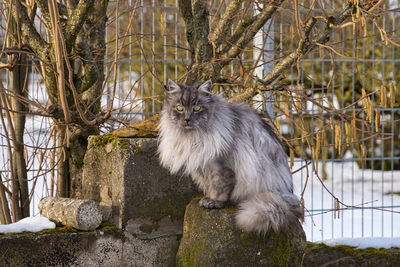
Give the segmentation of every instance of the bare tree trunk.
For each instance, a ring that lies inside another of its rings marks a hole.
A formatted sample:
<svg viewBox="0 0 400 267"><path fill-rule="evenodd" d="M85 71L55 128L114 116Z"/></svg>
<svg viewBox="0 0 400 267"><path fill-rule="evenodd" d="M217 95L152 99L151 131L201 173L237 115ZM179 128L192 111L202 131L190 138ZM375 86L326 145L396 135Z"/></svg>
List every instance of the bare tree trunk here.
<svg viewBox="0 0 400 267"><path fill-rule="evenodd" d="M191 54L191 64L185 77L185 84L198 84L208 79L212 79L215 82L224 81L221 77L221 70L232 61L239 61L245 47L252 41L255 35L274 14L278 7L282 4L283 0L272 1L263 8L258 15L240 22L235 28L233 33L229 30L232 26L232 19L239 11L243 1L235 0L229 2L217 25L210 25L209 16L209 3L204 0L178 0L180 13L185 22L186 36Z"/></svg>
<svg viewBox="0 0 400 267"><path fill-rule="evenodd" d="M14 131L13 150L12 157L14 173L16 181L18 185L19 204L21 209L21 216L18 220L25 217L29 217L29 197L26 162L24 155L24 141L23 139L25 127L25 120L27 108L22 102L17 99L17 96L26 97L27 95L27 87L28 65L26 55L21 53L9 56L8 57L9 62L14 62L14 67L9 72L9 90L15 95L11 98L10 96L11 108L13 112L12 117ZM19 37L19 30L17 24L14 19L10 19L10 31L14 36L13 38L9 37L8 44L9 47L20 46L15 40L15 36Z"/></svg>
<svg viewBox="0 0 400 267"><path fill-rule="evenodd" d="M6 139L8 152L10 160L9 162L10 168L11 192L10 191L11 207L11 211L12 219L14 222L18 220L22 217L22 213L19 204L19 184L14 173L13 163L12 156L12 145L11 140L15 140L13 132L12 122L10 113L10 109L8 104L7 97L4 91L4 88L0 80L0 90L1 88L0 97L0 107L1 109L0 114L0 118L2 125L5 130L4 132ZM6 115L7 123L5 121L3 114L3 109ZM10 129L11 135L9 134L8 129Z"/></svg>
<svg viewBox="0 0 400 267"><path fill-rule="evenodd" d="M57 130L57 135L58 141L57 139L58 147L59 147L57 155L58 159L57 172L57 185L56 196L59 197L68 197L69 193L69 183L68 160L68 151L65 140L66 136L66 127L64 126L59 126Z"/></svg>
<svg viewBox="0 0 400 267"><path fill-rule="evenodd" d="M181 14L184 19L186 27L186 35L189 45L191 53L191 63L190 70L186 78L186 84L194 84L210 78L211 68L212 68L211 61L213 57L213 48L209 39L209 18L208 20L209 13L207 1L201 0L196 0L192 1L186 0L179 0L179 9Z"/></svg>
<svg viewBox="0 0 400 267"><path fill-rule="evenodd" d="M100 114L100 98L102 86L104 79L104 71L105 43L105 33L107 17L106 16L106 6L95 4L88 14L86 22L81 31L77 37L77 46L82 48L81 53L82 58L91 59L92 63L86 61L86 68L95 70L97 79L88 87L82 97L82 100L86 106L91 106L90 113L95 114ZM81 190L81 180L83 163L83 159L87 149L88 139L89 135L95 135L100 133L97 125L90 126L79 120L71 129L69 154L68 161L69 159L70 191L69 197L79 197ZM82 88L86 88L83 84Z"/></svg>
<svg viewBox="0 0 400 267"><path fill-rule="evenodd" d="M0 224L7 224L11 223L11 219L10 210L8 205L8 201L6 197L5 191L6 189L2 182L1 176L0 178Z"/></svg>
<svg viewBox="0 0 400 267"><path fill-rule="evenodd" d="M25 116L24 112L28 109L23 104L14 97L11 97L11 103L12 109L14 112L12 117L15 133L14 148L12 157L13 163L14 173L19 184L19 191L20 203L22 214L22 218L29 217L29 198L26 163L24 155L24 141L23 139L25 127ZM13 70L9 72L9 89L17 95L26 96L26 90L27 64L26 56L21 54L16 56L18 57L16 64Z"/></svg>

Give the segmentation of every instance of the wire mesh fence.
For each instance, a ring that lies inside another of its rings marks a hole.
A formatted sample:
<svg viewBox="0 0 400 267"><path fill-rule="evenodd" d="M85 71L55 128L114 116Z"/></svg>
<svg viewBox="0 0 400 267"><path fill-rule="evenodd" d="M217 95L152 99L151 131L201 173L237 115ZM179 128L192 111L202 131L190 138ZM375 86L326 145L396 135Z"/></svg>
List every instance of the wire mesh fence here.
<svg viewBox="0 0 400 267"><path fill-rule="evenodd" d="M400 76L400 50L395 44L385 43L382 34L389 34L399 37L400 14L398 1L385 1L386 14L367 24L364 28L344 27L331 33L330 47L321 46L309 54L290 70L284 79L289 89L289 94L270 91L265 94L262 109L266 109L283 138L289 139L294 151L292 168L296 192L304 197L306 219L304 228L310 241L315 241L341 237L400 236L400 229L395 225L400 218L400 129L399 125L400 107L394 95ZM160 111L162 104L163 86L169 78L177 81L185 73L190 62L190 52L187 47L184 24L179 13L177 0L128 0L109 2L106 38L106 80L101 103L103 111L112 106L112 117L101 129L107 132ZM293 37L297 24L292 8L288 5L277 13L241 56L240 64L233 63L226 67L226 72L239 77L243 69L251 69L263 76L286 55L296 48L298 40ZM54 162L58 160L55 150L56 144L52 121L48 117L29 115L24 141L27 145L26 156L29 167L29 183L32 201L31 206L32 214L37 213L36 204L41 197L54 194L55 176ZM43 82L32 64L29 74L29 99L43 103L48 102ZM342 1L322 2L320 8L310 8L313 1L306 1L299 13L322 17L327 13L341 12ZM9 181L9 157L5 122L0 129L0 164L3 184ZM225 6L220 1L211 1L210 20L214 19ZM364 93L371 96L372 108L370 116L366 111L362 101L356 102ZM345 143L352 125L355 130L356 138L338 150L337 143ZM339 119L341 115L354 117L354 125ZM332 134L325 134L320 130L325 124L330 126ZM0 71L1 78L7 84L6 71ZM258 108L257 97L252 104ZM337 112L329 112L329 108L335 108ZM302 120L302 127L295 123ZM312 139L305 133L313 133ZM339 200L349 206L340 205ZM220 84L222 94L224 84ZM376 91L380 94L370 94Z"/></svg>
<svg viewBox="0 0 400 267"><path fill-rule="evenodd" d="M334 120L337 115L322 111L321 106L334 107L342 114L353 114L356 121L367 116L364 112L362 103L351 105L363 91L370 92L380 90L381 96L372 96L372 102L377 104L385 101L385 89L398 84L400 72L398 68L400 52L395 45L387 45L382 39L382 31L398 34L399 16L398 10L399 2L391 1L385 6L390 12L380 18L380 24L371 23L362 31L353 27L336 31L331 37L331 45L328 49L312 52L302 60L298 69L293 68L288 78L295 89L308 90L308 96L318 102L310 102L305 99L300 100L306 102L302 107L301 117L308 119L308 128L317 132L323 121L330 120L332 129L335 133L330 136L320 136L328 145L321 149L316 173L303 170L293 176L302 185L308 183L305 192L309 218L306 221L305 227L309 240L321 240L340 237L397 236L399 232L396 222L399 218L398 180L400 176L399 167L399 106L394 104L376 105L373 109L369 123L356 123L359 130L359 142L353 142L337 152L331 146L338 142L345 142L346 134L350 127L347 122ZM295 24L294 17L288 24L281 13L279 33L280 39L278 43L281 52L287 46L293 47L294 43L283 36L290 31L290 26ZM290 123L281 128L281 132L292 139L302 135L297 129L295 124ZM300 155L312 158L313 151L300 140L297 147ZM329 9L334 12L342 7L332 2L325 5L324 11L316 9L312 10L317 17ZM352 206L335 212L335 200L333 195ZM318 139L311 139L311 148L316 147ZM296 118L297 114L292 110L290 116ZM300 159L298 165L305 165L304 161ZM392 102L395 97L392 89Z"/></svg>

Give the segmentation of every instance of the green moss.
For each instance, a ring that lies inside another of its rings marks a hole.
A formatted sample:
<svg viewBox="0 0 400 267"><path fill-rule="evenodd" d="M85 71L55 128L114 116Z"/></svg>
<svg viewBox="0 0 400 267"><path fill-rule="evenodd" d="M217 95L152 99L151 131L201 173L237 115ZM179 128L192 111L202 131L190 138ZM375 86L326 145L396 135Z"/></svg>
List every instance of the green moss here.
<svg viewBox="0 0 400 267"><path fill-rule="evenodd" d="M119 142L119 147L122 149L128 149L129 145L129 141L125 139L120 139Z"/></svg>
<svg viewBox="0 0 400 267"><path fill-rule="evenodd" d="M123 231L123 230L118 228L114 225L106 221L102 221L102 222L98 228L97 229L97 230L105 232L112 232L116 234L117 234L122 237L124 236Z"/></svg>
<svg viewBox="0 0 400 267"><path fill-rule="evenodd" d="M308 249L305 259L309 264L311 266L316 266L321 264L327 262L337 259L350 259L357 262L361 265L372 266L391 266L391 263L399 262L400 258L400 248L394 248L386 249L382 248L378 249L376 248L358 249L350 246L342 245L333 246L329 246L323 243L307 243Z"/></svg>
<svg viewBox="0 0 400 267"><path fill-rule="evenodd" d="M288 235L283 233L278 234L272 231L263 236L253 233L247 233L240 230L235 223L234 216L235 207L229 207L219 210L217 209L209 210L198 207L199 196L187 206L184 225L184 232L180 247L177 256L177 265L180 266L301 266L301 262L305 241L301 234Z"/></svg>
<svg viewBox="0 0 400 267"><path fill-rule="evenodd" d="M142 130L144 129L137 129L138 131L137 137L140 138L153 138L157 137L157 132Z"/></svg>
<svg viewBox="0 0 400 267"><path fill-rule="evenodd" d="M129 147L129 143L128 140L120 138L119 138L112 140L112 146L114 149L118 147L122 149L127 149Z"/></svg>
<svg viewBox="0 0 400 267"><path fill-rule="evenodd" d="M139 146L135 146L134 149L135 152L142 154L143 153L140 147Z"/></svg>
<svg viewBox="0 0 400 267"><path fill-rule="evenodd" d="M195 224L195 222L200 221L208 222L211 218L210 215L210 211L203 214L196 212L189 208L191 210L185 214L184 234L190 236L182 239L180 248L182 250L177 257L177 266L204 266L204 262L202 260L204 254L209 254L210 248L206 246L208 246L209 240L206 240L207 236L202 234L198 229L185 229L189 225L195 228L201 228L204 226ZM198 207L198 202L203 196L196 196L195 200L190 203L188 207L195 202L195 206L200 209L202 209Z"/></svg>
<svg viewBox="0 0 400 267"><path fill-rule="evenodd" d="M100 3L100 4L102 8L107 7L108 1L109 0L102 0Z"/></svg>
<svg viewBox="0 0 400 267"><path fill-rule="evenodd" d="M291 246L288 238L282 234L278 234L273 231L269 231L268 237L274 240L274 248L275 252L270 255L271 261L271 263L272 261L274 266L288 266L289 261L291 252Z"/></svg>
<svg viewBox="0 0 400 267"><path fill-rule="evenodd" d="M236 212L238 211L237 206L231 205L224 207L223 210L231 212Z"/></svg>
<svg viewBox="0 0 400 267"><path fill-rule="evenodd" d="M119 141L120 140L116 139L111 142L112 146L114 149L118 146Z"/></svg>
<svg viewBox="0 0 400 267"><path fill-rule="evenodd" d="M201 266L202 264L199 260L204 252L205 248L206 242L204 238L200 236L197 236L190 245L191 249L186 251L186 253L183 253L183 257L178 257L177 266L183 266L181 267L188 266Z"/></svg>
<svg viewBox="0 0 400 267"><path fill-rule="evenodd" d="M116 226L104 220L103 220L97 229L100 230L106 230L110 229L114 231L116 231L119 229Z"/></svg>
<svg viewBox="0 0 400 267"><path fill-rule="evenodd" d="M101 135L93 137L92 141L95 146L103 146L110 143L114 140L118 138L117 136L109 133L107 134Z"/></svg>
<svg viewBox="0 0 400 267"><path fill-rule="evenodd" d="M380 248L375 248L357 249L353 247L343 245L339 245L334 247L335 249L339 249L344 251L347 255L348 254L358 257L363 257L367 256L376 255L380 256L387 257L393 256L393 253L389 252L392 250L388 249ZM395 250L400 250L399 248L391 248Z"/></svg>
<svg viewBox="0 0 400 267"><path fill-rule="evenodd" d="M265 242L264 237L254 233L242 233L239 240L242 248L253 248L253 250L257 250L256 247L260 250L258 255L259 259L268 259L268 266L288 266L290 261L295 263L298 261L295 259L291 259L291 250L292 250L289 238L283 234L278 234L271 230L266 235L269 240L273 240L272 244L273 246L273 253L271 253L271 247L263 245ZM300 259L297 260L300 261Z"/></svg>
<svg viewBox="0 0 400 267"><path fill-rule="evenodd" d="M78 233L76 234L83 233L88 233L88 231L84 231L76 229L70 226L59 226L53 229L46 229L39 232L32 232L12 233L0 233L0 236L14 236L23 235L29 237L33 237L45 234L56 233ZM106 221L103 221L97 229L97 230L104 231L111 230L116 233L118 233L122 231L119 229L114 225Z"/></svg>
<svg viewBox="0 0 400 267"><path fill-rule="evenodd" d="M93 137L92 142L96 147L101 147L111 143L112 147L115 148L119 147L119 148L123 149L127 149L129 146L129 142L127 139L121 138L111 133L106 134Z"/></svg>
<svg viewBox="0 0 400 267"><path fill-rule="evenodd" d="M47 229L37 232L29 232L27 231L19 233L0 233L0 236L16 236L23 235L29 237L33 237L44 234L51 233L73 233L78 232L78 230L72 227L68 226L60 226L62 227L57 227L53 229Z"/></svg>

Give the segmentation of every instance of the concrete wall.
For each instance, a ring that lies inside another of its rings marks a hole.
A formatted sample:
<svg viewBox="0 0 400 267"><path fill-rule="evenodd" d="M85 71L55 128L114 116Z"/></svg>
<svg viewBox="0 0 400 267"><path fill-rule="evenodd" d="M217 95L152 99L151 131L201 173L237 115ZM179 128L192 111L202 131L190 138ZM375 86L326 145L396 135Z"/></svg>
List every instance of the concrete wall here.
<svg viewBox="0 0 400 267"><path fill-rule="evenodd" d="M127 231L104 230L100 230L88 232L67 231L59 230L46 231L39 233L30 233L11 235L0 235L0 266L174 266L177 247L177 243L176 236L166 236L152 239L144 240L135 237Z"/></svg>
<svg viewBox="0 0 400 267"><path fill-rule="evenodd" d="M183 224L186 206L194 196L198 194L190 178L185 176L172 176L159 165L156 153L157 139L125 139L110 135L90 137L88 149L84 162L82 185L77 193L80 198L96 200L101 205L104 217L116 226L103 225L95 231L86 232L64 227L37 233L32 233L0 235L0 266L176 266L176 253L180 244L178 262L179 266L204 266L205 262L215 265L219 262L231 266L265 266L266 262L279 265L326 266L359 266L363 265L394 266L400 262L400 251L397 247L389 250L358 250L343 246L332 248L319 244L308 244L306 249L304 233L300 227L294 235L289 236L271 233L264 237L250 236L237 229L233 220L235 207L219 210L206 210L198 207L196 198L189 204ZM181 243L183 225L185 225L184 236ZM233 256L238 257L233 262Z"/></svg>

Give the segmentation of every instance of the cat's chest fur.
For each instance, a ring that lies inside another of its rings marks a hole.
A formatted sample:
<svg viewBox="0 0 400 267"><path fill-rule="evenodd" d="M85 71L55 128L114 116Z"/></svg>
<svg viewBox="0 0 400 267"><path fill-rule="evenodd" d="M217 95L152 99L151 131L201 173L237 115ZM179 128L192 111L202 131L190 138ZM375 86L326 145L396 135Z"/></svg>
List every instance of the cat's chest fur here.
<svg viewBox="0 0 400 267"><path fill-rule="evenodd" d="M160 127L159 153L162 164L169 169L173 174L183 170L186 174L193 174L206 167L207 163L226 154L232 144L231 127L227 121L222 124L218 122L221 127L210 127L211 130L207 132L189 131L183 131L176 126L165 114L161 114ZM217 123L220 119L216 117L215 122Z"/></svg>

